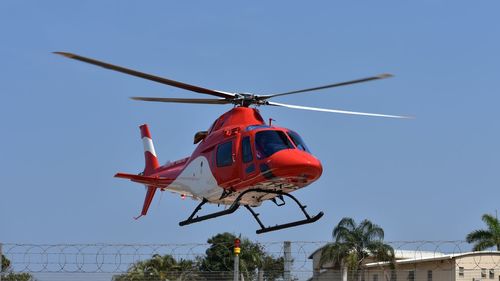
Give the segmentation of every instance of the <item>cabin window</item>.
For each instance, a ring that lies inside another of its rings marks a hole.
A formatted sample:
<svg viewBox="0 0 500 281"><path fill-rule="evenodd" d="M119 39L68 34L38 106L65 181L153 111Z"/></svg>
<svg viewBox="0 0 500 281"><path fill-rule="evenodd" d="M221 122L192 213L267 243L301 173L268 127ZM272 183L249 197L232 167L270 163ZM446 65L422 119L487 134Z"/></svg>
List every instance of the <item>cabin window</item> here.
<svg viewBox="0 0 500 281"><path fill-rule="evenodd" d="M217 147L216 158L216 162L218 167L230 166L233 162L232 151L233 144L232 146L232 141L230 141L220 145Z"/></svg>
<svg viewBox="0 0 500 281"><path fill-rule="evenodd" d="M298 149L308 152L310 152L308 148L305 144L301 137L296 132L290 131L289 130L288 134L295 145Z"/></svg>
<svg viewBox="0 0 500 281"><path fill-rule="evenodd" d="M464 267L459 267L459 276L463 277L464 275Z"/></svg>
<svg viewBox="0 0 500 281"><path fill-rule="evenodd" d="M260 131L256 133L255 141L257 156L258 159L266 158L281 150L286 149L292 149L293 146L284 132L280 131L268 130Z"/></svg>
<svg viewBox="0 0 500 281"><path fill-rule="evenodd" d="M392 270L390 274L390 281L397 281L397 275L395 271L396 270Z"/></svg>
<svg viewBox="0 0 500 281"><path fill-rule="evenodd" d="M244 163L247 163L252 161L253 159L252 151L250 141L250 137L248 136L246 137L244 137L242 141L242 158Z"/></svg>
<svg viewBox="0 0 500 281"><path fill-rule="evenodd" d="M415 271L412 270L408 272L408 280L411 281L415 281Z"/></svg>
<svg viewBox="0 0 500 281"><path fill-rule="evenodd" d="M374 274L373 277L373 281L378 281L378 274Z"/></svg>
<svg viewBox="0 0 500 281"><path fill-rule="evenodd" d="M487 269L483 268L481 270L481 277L484 278L486 277L486 270Z"/></svg>
<svg viewBox="0 0 500 281"><path fill-rule="evenodd" d="M432 281L433 279L433 272L432 270L428 270L427 273L427 281Z"/></svg>
<svg viewBox="0 0 500 281"><path fill-rule="evenodd" d="M489 279L494 279L494 274L495 276L494 272L494 269L490 269L489 272Z"/></svg>

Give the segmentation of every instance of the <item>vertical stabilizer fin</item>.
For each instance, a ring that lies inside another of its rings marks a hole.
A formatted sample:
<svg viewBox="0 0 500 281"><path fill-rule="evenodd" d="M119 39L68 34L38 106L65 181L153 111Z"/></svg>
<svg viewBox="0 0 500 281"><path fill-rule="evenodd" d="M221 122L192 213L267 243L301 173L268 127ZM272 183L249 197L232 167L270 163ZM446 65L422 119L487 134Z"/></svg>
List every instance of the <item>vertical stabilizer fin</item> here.
<svg viewBox="0 0 500 281"><path fill-rule="evenodd" d="M133 218L137 220L139 218L146 215L148 210L150 206L154 196L157 188L153 186L147 186L147 192L144 201L143 207L140 216Z"/></svg>
<svg viewBox="0 0 500 281"><path fill-rule="evenodd" d="M145 161L145 165L143 173L144 176L148 176L154 173L156 169L160 166L155 150L153 142L147 123L140 126L142 142L143 142ZM134 219L137 219L147 214L149 208L154 197L157 187L153 185L146 185L147 191L144 201L143 207L140 215Z"/></svg>
<svg viewBox="0 0 500 281"><path fill-rule="evenodd" d="M144 150L145 162L144 175L147 176L153 173L160 166L159 163L155 150L152 138L147 124L144 124L140 126L141 136L143 144Z"/></svg>

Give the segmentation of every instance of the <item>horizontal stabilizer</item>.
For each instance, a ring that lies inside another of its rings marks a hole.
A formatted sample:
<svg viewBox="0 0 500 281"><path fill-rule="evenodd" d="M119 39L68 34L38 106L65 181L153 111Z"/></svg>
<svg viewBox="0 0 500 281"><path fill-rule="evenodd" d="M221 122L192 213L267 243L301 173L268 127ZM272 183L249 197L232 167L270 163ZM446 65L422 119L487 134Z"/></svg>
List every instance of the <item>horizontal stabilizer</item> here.
<svg viewBox="0 0 500 281"><path fill-rule="evenodd" d="M145 176L132 174L122 173L117 173L114 177L128 179L132 181L150 186L153 186L157 188L165 188L175 180L176 179L172 179L154 176Z"/></svg>

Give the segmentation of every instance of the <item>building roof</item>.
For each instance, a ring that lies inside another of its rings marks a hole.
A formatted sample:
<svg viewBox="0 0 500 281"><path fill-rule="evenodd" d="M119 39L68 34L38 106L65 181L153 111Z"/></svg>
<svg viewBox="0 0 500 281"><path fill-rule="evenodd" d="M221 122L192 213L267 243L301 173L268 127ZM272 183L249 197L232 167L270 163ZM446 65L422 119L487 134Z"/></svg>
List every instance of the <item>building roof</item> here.
<svg viewBox="0 0 500 281"><path fill-rule="evenodd" d="M488 255L500 255L500 251L483 251L467 252L447 254L439 252L430 251L410 250L395 249L395 256L397 264L408 264L420 262L447 260L469 256ZM372 263L368 263L364 266L370 267L383 266L389 264L389 262L374 262ZM314 255L321 251L327 244L319 248L309 255L309 259L313 259Z"/></svg>
<svg viewBox="0 0 500 281"><path fill-rule="evenodd" d="M314 255L320 251L327 245L329 244L326 244L322 246L317 249L309 255L308 259L313 259Z"/></svg>
<svg viewBox="0 0 500 281"><path fill-rule="evenodd" d="M439 252L431 251L411 250L395 249L394 252L396 260L419 259L418 258L422 259L423 258L429 258L440 257L445 255L447 254Z"/></svg>
<svg viewBox="0 0 500 281"><path fill-rule="evenodd" d="M408 264L420 262L447 260L469 256L488 255L496 255L500 256L500 251L477 251L475 252L469 252L449 254L436 253L436 256L427 256L423 255L419 257L415 256L412 258L400 259L395 262L398 264ZM364 266L369 267L383 266L389 264L388 262L376 262L372 263L369 263ZM410 252L412 251L407 251Z"/></svg>
<svg viewBox="0 0 500 281"><path fill-rule="evenodd" d="M402 259L423 258L438 257L443 256L446 254L439 252L429 251L411 250L407 250L397 249L393 252L395 253L395 257L397 260ZM323 246L317 249L307 257L310 259L313 259L314 255L323 249L326 245Z"/></svg>

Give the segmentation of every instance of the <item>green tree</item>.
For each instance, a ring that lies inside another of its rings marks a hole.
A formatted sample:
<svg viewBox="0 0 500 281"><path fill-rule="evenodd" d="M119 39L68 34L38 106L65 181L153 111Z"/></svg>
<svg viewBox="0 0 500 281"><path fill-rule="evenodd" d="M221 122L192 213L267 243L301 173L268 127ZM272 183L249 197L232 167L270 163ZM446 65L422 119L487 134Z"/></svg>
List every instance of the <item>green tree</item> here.
<svg viewBox="0 0 500 281"><path fill-rule="evenodd" d="M1 257L1 265L2 281L33 281L35 280L33 276L31 274L27 273L16 273L12 272L11 268L11 264L10 260L3 255Z"/></svg>
<svg viewBox="0 0 500 281"><path fill-rule="evenodd" d="M177 280L175 281L190 280L201 280L197 275L198 268L195 261L181 259L179 261L175 259L170 255L160 256L162 255L154 254L152 258L144 261L140 261L130 266L126 273L121 275L115 276L113 280L120 281L142 281L147 280L164 281Z"/></svg>
<svg viewBox="0 0 500 281"><path fill-rule="evenodd" d="M264 248L259 243L255 243L246 238L241 238L240 268L240 272L245 276L245 280L255 280L259 269L264 271L264 278L271 281L275 280L283 276L284 258L277 258L265 252ZM233 271L234 257L233 249L234 247L234 241L237 237L233 234L225 232L214 236L207 240L210 246L206 251L206 255L201 259L200 268L203 271L208 271L213 272L209 280L219 280L232 279L231 271Z"/></svg>
<svg viewBox="0 0 500 281"><path fill-rule="evenodd" d="M2 254L1 259L1 272L6 272L6 270L10 268L10 260L8 259Z"/></svg>
<svg viewBox="0 0 500 281"><path fill-rule="evenodd" d="M327 244L323 249L321 255L320 262L321 266L328 262L331 262L341 267L344 272L349 272L351 280L358 280L363 268L363 262L368 258L374 261L389 261L393 270L395 260L393 247L383 242L384 236L384 230L379 226L366 219L362 221L358 224L351 218L346 217L341 220L333 230L332 234L334 242ZM344 273L344 279L348 278L346 273Z"/></svg>
<svg viewBox="0 0 500 281"><path fill-rule="evenodd" d="M495 217L489 214L484 214L482 217L483 222L487 225L487 229L482 229L473 231L466 236L466 241L469 243L475 243L473 247L473 251L481 251L496 246L497 251L500 251L500 223L497 217Z"/></svg>
<svg viewBox="0 0 500 281"><path fill-rule="evenodd" d="M179 281L188 280L192 281L227 280L232 280L233 274L234 253L233 252L235 235L228 233L220 233L208 239L209 246L203 256L199 256L194 260L177 260L170 255L153 255L151 259L137 262L130 266L125 274L114 276L113 280L118 281L143 281L147 280L156 281ZM258 270L264 270L264 280L273 281L283 276L284 258L277 258L265 252L263 247L258 243L251 242L248 238L241 239L240 270L244 275L246 280L255 280L257 275Z"/></svg>

